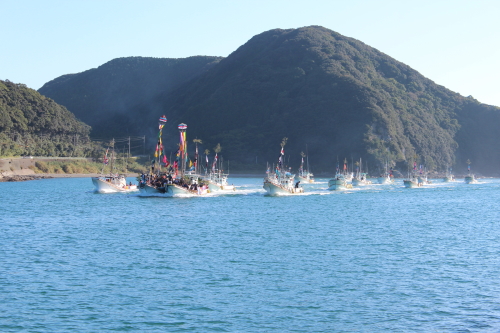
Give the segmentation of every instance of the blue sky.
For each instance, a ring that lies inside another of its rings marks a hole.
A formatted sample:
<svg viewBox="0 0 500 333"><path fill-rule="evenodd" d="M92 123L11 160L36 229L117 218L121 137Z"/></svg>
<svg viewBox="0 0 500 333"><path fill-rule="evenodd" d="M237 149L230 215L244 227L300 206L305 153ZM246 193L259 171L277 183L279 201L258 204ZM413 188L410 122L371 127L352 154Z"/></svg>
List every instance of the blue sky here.
<svg viewBox="0 0 500 333"><path fill-rule="evenodd" d="M80 72L97 67L115 58L133 56L179 58L197 55L227 56L255 35L274 28L288 29L312 25L319 25L361 41L408 65L433 81L465 96L471 95L482 103L500 106L500 94L498 90L500 73L500 44L497 39L500 32L500 1L486 0L422 0L418 1L318 0L254 0L250 1L152 0L131 1L119 0L0 0L0 20L2 27L0 62L0 79L26 84L29 88L38 89L45 83L61 75Z"/></svg>

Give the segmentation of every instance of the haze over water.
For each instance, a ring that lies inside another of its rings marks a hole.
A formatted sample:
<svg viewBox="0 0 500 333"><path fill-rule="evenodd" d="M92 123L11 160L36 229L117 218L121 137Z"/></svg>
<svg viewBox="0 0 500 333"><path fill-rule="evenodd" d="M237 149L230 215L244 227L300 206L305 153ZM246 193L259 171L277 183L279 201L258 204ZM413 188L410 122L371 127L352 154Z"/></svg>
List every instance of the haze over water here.
<svg viewBox="0 0 500 333"><path fill-rule="evenodd" d="M326 191L327 179L319 179L320 184L304 185L306 195L275 197L265 197L261 178L229 178L239 189L228 194L197 198L147 198L124 194L95 194L89 178L51 179L18 183L0 183L0 261L0 332L92 332L115 331L152 332L498 332L500 328L500 210L500 179L481 179L479 184L466 185L461 178L455 183L443 183L439 180L424 188L404 189L401 178L393 185L374 185L343 192Z"/></svg>

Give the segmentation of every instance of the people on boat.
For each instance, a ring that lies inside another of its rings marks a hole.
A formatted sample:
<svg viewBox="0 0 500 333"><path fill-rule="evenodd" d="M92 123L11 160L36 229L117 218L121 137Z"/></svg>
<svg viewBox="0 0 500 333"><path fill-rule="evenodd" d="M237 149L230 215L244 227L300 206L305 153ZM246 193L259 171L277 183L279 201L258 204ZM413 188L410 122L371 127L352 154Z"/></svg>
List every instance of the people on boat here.
<svg viewBox="0 0 500 333"><path fill-rule="evenodd" d="M299 181L295 184L295 188L299 188L300 181Z"/></svg>

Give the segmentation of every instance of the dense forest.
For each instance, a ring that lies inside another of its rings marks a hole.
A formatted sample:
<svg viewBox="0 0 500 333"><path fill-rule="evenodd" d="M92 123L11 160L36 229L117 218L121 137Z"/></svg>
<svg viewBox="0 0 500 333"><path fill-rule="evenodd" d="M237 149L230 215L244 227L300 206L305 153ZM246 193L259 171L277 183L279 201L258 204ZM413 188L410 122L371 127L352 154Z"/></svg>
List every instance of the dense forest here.
<svg viewBox="0 0 500 333"><path fill-rule="evenodd" d="M56 103L51 99L42 95L35 90L28 88L23 84L16 84L9 81L0 81L0 156L14 156L25 155L48 156L91 156L96 148L89 139L90 126L76 119L74 115L64 107Z"/></svg>
<svg viewBox="0 0 500 333"><path fill-rule="evenodd" d="M314 26L297 29L284 30L276 29L257 35L209 71L187 83L172 94L165 96L164 106L171 118L191 124L190 132L204 139L210 146L220 142L231 159L251 165L258 158L275 163L281 139L288 136L287 152L291 155L290 165L299 165L300 151L305 151L307 143L311 163L318 170L333 170L338 159L351 162L363 157L373 172L382 167L386 161L404 171L414 162L425 165L429 170L443 170L448 166L456 166L458 170L465 170L467 159L472 159L475 169L491 174L500 170L500 156L495 144L500 138L496 127L500 120L499 108L482 104L471 97L464 97L434 83L406 65L361 42L321 27Z"/></svg>
<svg viewBox="0 0 500 333"><path fill-rule="evenodd" d="M464 97L433 82L406 65L359 41L318 26L312 26L296 29L274 29L255 36L226 58L195 57L197 66L188 61L183 68L193 68L190 74L176 77L169 71L164 72L163 82L154 75L159 71L136 70L131 77L124 63L137 61L142 66L153 66L150 58L124 58L114 60L94 70L59 78L46 84L40 91L64 105L94 127L99 127L98 134L122 132L137 135L149 134L153 148L157 117L165 113L170 122L164 128L166 152L176 150L177 135L176 125L181 122L188 124L188 137L203 139L203 149L212 149L220 142L224 158L231 161L233 169L264 169L266 162L274 163L278 155L282 138L289 137L285 150L289 165L296 168L300 162L300 152L307 150L313 170L333 173L337 162L347 159L350 163L362 157L373 174L387 162L404 173L413 162L425 165L428 169L440 171L451 165L457 170L465 170L467 159L472 161L474 170L488 174L497 174L500 166L500 152L494 147L500 136L496 128L500 120L500 108L482 104L470 96ZM183 63L180 59L162 59L166 62Z"/></svg>
<svg viewBox="0 0 500 333"><path fill-rule="evenodd" d="M81 73L64 75L47 83L39 89L40 93L53 99L73 112L77 118L83 121L92 127L91 138L107 138L131 135L141 135L149 134L150 121L165 111L154 101L163 94L173 90L179 85L199 75L220 61L220 57L195 56L183 59L150 58L144 57L131 57L114 59L96 68L85 71ZM141 111L145 108L149 111L146 115ZM150 120L148 114L154 115Z"/></svg>

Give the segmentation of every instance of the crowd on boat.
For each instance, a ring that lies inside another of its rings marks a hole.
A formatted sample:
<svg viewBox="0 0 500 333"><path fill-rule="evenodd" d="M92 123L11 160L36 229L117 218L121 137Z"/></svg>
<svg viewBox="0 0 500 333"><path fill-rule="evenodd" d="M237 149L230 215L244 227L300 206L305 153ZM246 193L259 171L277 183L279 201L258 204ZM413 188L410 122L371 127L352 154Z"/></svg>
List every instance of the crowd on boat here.
<svg viewBox="0 0 500 333"><path fill-rule="evenodd" d="M144 174L144 173L140 175L139 187L146 185L156 188L164 187L167 185L176 185L191 191L198 191L199 188L203 191L208 190L208 186L207 182L197 177L180 177L172 176L172 174Z"/></svg>

